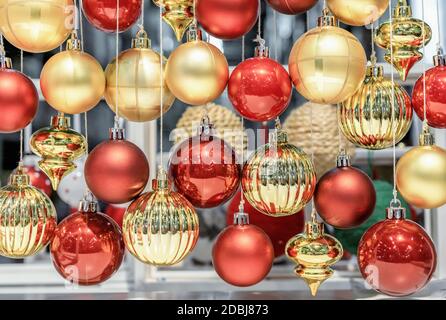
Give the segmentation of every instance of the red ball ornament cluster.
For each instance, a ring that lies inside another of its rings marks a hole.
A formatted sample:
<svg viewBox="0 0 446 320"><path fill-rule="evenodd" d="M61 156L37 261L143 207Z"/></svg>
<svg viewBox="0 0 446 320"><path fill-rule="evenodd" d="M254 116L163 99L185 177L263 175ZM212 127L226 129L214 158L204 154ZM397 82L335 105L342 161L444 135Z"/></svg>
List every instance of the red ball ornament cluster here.
<svg viewBox="0 0 446 320"><path fill-rule="evenodd" d="M268 121L277 118L288 106L291 99L292 89L291 79L288 73L281 64L274 60L269 58L269 54L268 49L265 45L265 41L258 36L257 40L260 44L255 50L255 57L245 60L236 67L232 73L228 85L228 95L230 100L234 107L243 117L252 121Z"/></svg>

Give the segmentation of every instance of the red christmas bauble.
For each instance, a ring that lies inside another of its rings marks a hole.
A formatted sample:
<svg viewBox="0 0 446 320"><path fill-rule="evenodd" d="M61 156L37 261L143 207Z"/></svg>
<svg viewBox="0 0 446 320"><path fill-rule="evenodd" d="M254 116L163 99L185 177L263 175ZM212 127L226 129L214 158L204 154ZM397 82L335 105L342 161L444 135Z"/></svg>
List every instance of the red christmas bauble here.
<svg viewBox="0 0 446 320"><path fill-rule="evenodd" d="M83 11L88 21L95 27L105 32L116 32L117 20L117 0L83 0L82 5ZM119 32L125 31L128 29L138 20L141 13L141 0L119 0Z"/></svg>
<svg viewBox="0 0 446 320"><path fill-rule="evenodd" d="M279 217L273 217L264 214L252 207L248 201L245 201L244 206L244 211L249 214L250 224L255 225L262 229L269 237L273 245L275 257L279 257L285 253L285 245L290 238L302 232L304 227L304 211L302 210L294 215ZM229 204L227 211L227 225L233 225L234 213L238 212L241 196L241 195L238 191Z"/></svg>
<svg viewBox="0 0 446 320"><path fill-rule="evenodd" d="M358 264L363 277L372 288L387 295L396 296L405 296L410 295L422 289L430 280L435 270L437 257L433 242L423 228L413 221L402 218L390 217L383 221L377 223L367 230L361 239L358 248Z"/></svg>
<svg viewBox="0 0 446 320"><path fill-rule="evenodd" d="M87 186L96 197L104 202L117 204L126 203L137 197L144 189L149 178L149 164L143 152L134 144L125 140L111 140L103 142L94 148L86 160L84 172Z"/></svg>
<svg viewBox="0 0 446 320"><path fill-rule="evenodd" d="M226 282L235 286L243 287L253 285L263 280L268 274L271 269L274 258L274 248L267 234L257 226L248 224L249 225L232 225L225 228L218 236L215 241L212 252L212 259L215 270L220 277Z"/></svg>
<svg viewBox="0 0 446 320"><path fill-rule="evenodd" d="M225 142L214 135L210 129L202 129L200 134L190 138L180 143L172 154L169 163L169 174L173 181L177 191L189 200L194 207L205 208L215 207L225 202L231 198L237 190L240 182L241 167L237 162L237 158L234 149Z"/></svg>
<svg viewBox="0 0 446 320"><path fill-rule="evenodd" d="M106 207L105 214L110 217L118 224L120 228L122 228L123 218L126 211L126 207L122 207L113 205L109 205Z"/></svg>
<svg viewBox="0 0 446 320"><path fill-rule="evenodd" d="M1 117L0 124L0 133L10 133L18 131L26 127L34 118L37 112L39 101L38 93L31 79L22 73L12 69L0 68L0 113Z"/></svg>
<svg viewBox="0 0 446 320"><path fill-rule="evenodd" d="M196 0L196 18L205 31L215 37L222 39L233 39L238 38L246 34L252 29L256 22L258 14L258 0Z"/></svg>
<svg viewBox="0 0 446 320"><path fill-rule="evenodd" d="M441 66L441 65L432 68L426 71L425 85L426 89L426 113L429 126L437 128L446 128L446 92L444 89L446 86L446 66ZM416 82L413 90L412 97L413 108L421 120L424 120L424 103L423 74Z"/></svg>
<svg viewBox="0 0 446 320"><path fill-rule="evenodd" d="M367 220L373 213L376 202L376 193L372 181L365 173L360 170L350 166L336 167L323 175L317 184L314 195L314 200L316 209L322 219L333 227L343 229L357 227Z"/></svg>
<svg viewBox="0 0 446 320"><path fill-rule="evenodd" d="M267 0L267 1L272 8L281 13L290 15L294 15L306 12L310 9L316 4L318 0Z"/></svg>
<svg viewBox="0 0 446 320"><path fill-rule="evenodd" d="M228 96L235 109L245 118L254 121L268 121L276 118L286 109L290 101L292 92L292 86L290 77L288 73L281 64L274 60L266 57L254 57L244 61L237 66L232 73L228 85Z"/></svg>
<svg viewBox="0 0 446 320"><path fill-rule="evenodd" d="M54 237L51 243L51 255L54 266L60 275L71 282L82 285L94 285L105 281L111 277L119 268L123 260L125 248L122 236L120 229L112 219L102 213L94 212L77 212L70 215L66 218L57 226Z"/></svg>

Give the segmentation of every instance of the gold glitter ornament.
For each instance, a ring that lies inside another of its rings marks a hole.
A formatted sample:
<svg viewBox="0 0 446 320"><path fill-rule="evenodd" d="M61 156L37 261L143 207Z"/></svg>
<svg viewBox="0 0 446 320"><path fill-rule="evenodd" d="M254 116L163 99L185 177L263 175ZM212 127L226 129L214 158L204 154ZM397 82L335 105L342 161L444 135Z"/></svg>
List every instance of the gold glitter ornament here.
<svg viewBox="0 0 446 320"><path fill-rule="evenodd" d="M329 14L327 7L323 12L323 16L319 17L318 26L308 31L295 42L289 56L289 71L296 90L309 101L322 104L336 104L345 100L354 94L364 79L367 63L365 52L360 42L353 34L337 26L337 20Z"/></svg>
<svg viewBox="0 0 446 320"><path fill-rule="evenodd" d="M70 119L61 114L51 118L51 126L43 128L37 131L31 136L30 145L32 152L42 158L39 162L39 168L47 175L51 182L54 190L57 190L59 184L62 179L76 168L76 166L73 161L81 157L85 153L87 146L87 141L83 136L70 128Z"/></svg>
<svg viewBox="0 0 446 320"><path fill-rule="evenodd" d="M130 253L143 263L161 266L168 266L176 264L182 261L194 248L199 236L199 225L198 216L195 210L188 200L178 193L171 191L170 186L165 170L159 168L157 178L153 180L153 191L145 193L132 202L124 215L122 228L125 244Z"/></svg>
<svg viewBox="0 0 446 320"><path fill-rule="evenodd" d="M334 237L325 233L323 223L317 222L314 215L312 221L306 223L305 232L297 235L290 239L286 245L285 252L288 258L298 265L295 268L295 273L307 283L313 296L316 296L318 289L322 282L331 277L334 272L330 267L340 260L343 255L343 249L341 243Z"/></svg>
<svg viewBox="0 0 446 320"><path fill-rule="evenodd" d="M180 42L183 37L185 32L194 19L194 0L152 0L156 5L163 8L163 12L162 16L164 21L172 28L175 34L177 41Z"/></svg>
<svg viewBox="0 0 446 320"><path fill-rule="evenodd" d="M393 11L392 20L392 31L393 39L390 39L390 22L383 22L376 31L375 42L376 44L387 51L384 57L387 62L392 64L399 73L401 79L405 81L410 70L414 64L422 59L423 55L417 50L428 44L432 36L432 31L429 25L425 22L423 30L423 21L412 17L412 10L406 0L399 0ZM390 51L393 47L393 61L391 61L392 56Z"/></svg>
<svg viewBox="0 0 446 320"><path fill-rule="evenodd" d="M56 210L50 199L40 190L30 185L30 177L24 173L22 165L20 163L18 168L11 176L10 183L0 189L0 255L11 258L24 258L35 254L44 248L52 238L57 224L57 217Z"/></svg>
<svg viewBox="0 0 446 320"><path fill-rule="evenodd" d="M159 54L153 50L146 32L141 28L137 33L132 42L132 48L120 53L118 57L119 67L117 88L116 85L116 57L107 67L105 73L107 84L105 92L105 98L108 105L114 113L116 109L116 91L118 87L118 96L119 115L128 120L138 122L145 122L157 119L161 116L160 99L161 83L160 79L161 75L160 70L161 59ZM163 80L163 113L167 112L173 104L175 98ZM165 58L163 57L163 64L165 64Z"/></svg>
<svg viewBox="0 0 446 320"><path fill-rule="evenodd" d="M430 209L439 207L446 204L446 150L435 145L432 135L426 127L420 137L420 145L412 148L401 157L398 162L396 168L396 181L398 190L407 202L419 208Z"/></svg>
<svg viewBox="0 0 446 320"><path fill-rule="evenodd" d="M16 47L27 52L38 53L46 52L54 49L60 46L68 37L74 26L75 7L73 0L0 0L0 31L11 44Z"/></svg>
<svg viewBox="0 0 446 320"><path fill-rule="evenodd" d="M394 115L392 118L392 82L388 79L383 77L383 66L376 66L374 60L371 65L367 68L366 78L361 86L353 96L338 105L338 121L342 132L349 141L362 148L375 150L384 149L393 146L393 135L395 132L395 143L399 142L405 137L411 126L413 113L412 108L411 99L403 87L398 84L394 83Z"/></svg>
<svg viewBox="0 0 446 320"><path fill-rule="evenodd" d="M277 125L276 131L270 134L270 142L260 147L250 156L243 169L242 180L242 187L244 195L251 205L259 211L267 215L277 217L291 215L301 210L311 199L315 188L316 178L314 167L312 162L308 155L299 148L288 143L287 133Z"/></svg>

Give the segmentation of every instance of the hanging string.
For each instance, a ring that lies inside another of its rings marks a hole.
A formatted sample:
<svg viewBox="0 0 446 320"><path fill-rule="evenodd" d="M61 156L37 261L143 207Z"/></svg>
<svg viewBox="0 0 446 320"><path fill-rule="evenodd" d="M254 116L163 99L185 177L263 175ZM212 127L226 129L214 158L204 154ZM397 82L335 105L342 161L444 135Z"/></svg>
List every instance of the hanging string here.
<svg viewBox="0 0 446 320"><path fill-rule="evenodd" d="M160 67L160 127L159 131L160 151L160 168L163 167L163 118L164 84L164 65L163 56L164 58L163 51L163 24L162 15L163 11L162 9L164 1L165 0L161 0L159 8L159 31L160 53L160 62L161 60ZM195 18L195 0L194 1L194 16Z"/></svg>
<svg viewBox="0 0 446 320"><path fill-rule="evenodd" d="M116 88L115 99L115 113L114 126L115 128L119 128L119 100L118 102L119 96L119 58L118 60L119 52L119 14L120 0L117 0L117 4L116 25L116 40L115 47L116 45L115 51L116 49L115 55L116 53L116 73L115 84Z"/></svg>
<svg viewBox="0 0 446 320"><path fill-rule="evenodd" d="M262 14L261 0L259 0L258 3L258 34L260 38L261 36L261 26L262 28L261 21L261 12Z"/></svg>
<svg viewBox="0 0 446 320"><path fill-rule="evenodd" d="M374 24L372 21L371 26L371 60L372 64L374 64L376 63L376 59L375 42L374 44L375 37Z"/></svg>
<svg viewBox="0 0 446 320"><path fill-rule="evenodd" d="M79 0L79 7L78 11L79 17L79 27L80 31L81 45L81 50L84 51L84 38L83 21L83 14L82 12L83 0Z"/></svg>
<svg viewBox="0 0 446 320"><path fill-rule="evenodd" d="M437 6L436 10L437 18L437 31L438 37L437 50L438 52L441 48L441 31L440 22L441 22L440 18L440 14L439 10L440 10L439 0L437 0ZM424 7L423 10L424 12ZM424 23L424 20L423 21ZM424 35L424 32L423 33Z"/></svg>
<svg viewBox="0 0 446 320"><path fill-rule="evenodd" d="M311 154L311 161L314 167L314 149L313 130L313 108L310 108L310 134ZM312 197L311 204L311 221L316 223L317 217L315 208L314 197Z"/></svg>
<svg viewBox="0 0 446 320"><path fill-rule="evenodd" d="M24 129L21 129L20 132L20 165L23 165L23 156L24 138ZM23 64L24 59L23 50L20 50L20 71L22 74L24 69Z"/></svg>
<svg viewBox="0 0 446 320"><path fill-rule="evenodd" d="M196 0L193 0L193 20L192 24L195 25L197 24L196 13ZM208 35L208 40L209 38L209 33ZM162 0L161 0L162 2L164 1Z"/></svg>
<svg viewBox="0 0 446 320"><path fill-rule="evenodd" d="M5 63L6 65L5 58L5 51L4 46L3 35L0 31L0 57L1 61L0 61L2 69L3 68L5 68Z"/></svg>
<svg viewBox="0 0 446 320"><path fill-rule="evenodd" d="M245 118L241 117L241 135L242 133L241 142L241 165L243 169L244 163L244 151L245 153L244 146L244 119ZM241 196L239 206L239 212L244 212L244 205L245 203L244 196L242 188L240 188L240 194ZM243 62L245 59L245 36L242 36L241 51L241 61Z"/></svg>
<svg viewBox="0 0 446 320"><path fill-rule="evenodd" d="M276 10L273 10L273 25L274 43L274 60L278 61L277 60L278 54L278 45L277 40L278 42L277 27L277 14Z"/></svg>
<svg viewBox="0 0 446 320"><path fill-rule="evenodd" d="M428 128L427 116L426 99L426 78L425 80L426 72L426 68L425 64L423 60L421 60L422 67L423 73L423 114L424 118L423 123L423 130L427 130ZM425 23L424 18L425 20L424 7L424 0L421 1L422 7L422 31L423 51L423 59L426 55L425 46Z"/></svg>
<svg viewBox="0 0 446 320"><path fill-rule="evenodd" d="M145 2L146 1L142 0L141 7L141 11L140 24L143 28L144 27L145 17Z"/></svg>
<svg viewBox="0 0 446 320"><path fill-rule="evenodd" d="M395 89L394 74L393 67L394 66L390 65L391 71L391 84L392 82L391 97L392 128L393 150L393 199L391 203L395 204L399 202L397 198L396 173L396 141L395 110ZM390 31L390 61L393 62L393 22L392 15L391 0L389 0L389 10L388 8L390 19L389 23Z"/></svg>

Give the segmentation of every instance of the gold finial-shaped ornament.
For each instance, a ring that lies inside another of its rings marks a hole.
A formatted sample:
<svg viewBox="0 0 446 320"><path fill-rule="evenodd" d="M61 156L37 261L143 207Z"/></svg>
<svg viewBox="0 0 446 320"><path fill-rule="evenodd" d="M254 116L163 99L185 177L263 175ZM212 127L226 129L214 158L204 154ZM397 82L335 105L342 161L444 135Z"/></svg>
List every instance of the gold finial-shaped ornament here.
<svg viewBox="0 0 446 320"><path fill-rule="evenodd" d="M185 32L194 19L194 0L152 0L156 5L163 8L163 19L173 30L179 43L183 37Z"/></svg>
<svg viewBox="0 0 446 320"><path fill-rule="evenodd" d="M52 184L53 189L57 190L59 184L62 178L74 170L77 166L72 162L81 157L85 152L87 148L87 141L81 134L75 131L70 128L70 118L66 117L62 114L60 114L51 118L51 126L40 129L33 134L30 141L31 151L43 159L39 161L39 167L49 178Z"/></svg>
<svg viewBox="0 0 446 320"><path fill-rule="evenodd" d="M56 227L57 214L54 206L48 196L38 189L30 185L30 177L23 170L22 164L19 164L17 170L11 175L9 184L0 189L0 255L11 258L24 258L35 254L44 248L52 238Z"/></svg>
<svg viewBox="0 0 446 320"><path fill-rule="evenodd" d="M406 0L398 0L397 6L393 9L392 22L392 39L390 39L390 21L385 22L380 25L376 32L375 43L382 48L387 50L385 56L385 60L393 65L399 73L402 80L405 81L410 70L414 64L422 59L423 55L417 50L430 42L432 35L432 31L429 25L421 20L412 17L412 10ZM391 43L393 50L393 62L391 55Z"/></svg>
<svg viewBox="0 0 446 320"><path fill-rule="evenodd" d="M287 242L285 251L288 258L297 264L295 268L295 272L299 277L303 278L308 285L313 296L316 296L318 289L322 282L329 278L334 272L330 267L340 260L343 255L343 249L341 243L334 237L324 233L324 227L323 223L317 222L315 212L313 212L313 217L311 221L306 223L305 229L304 233L296 235Z"/></svg>

